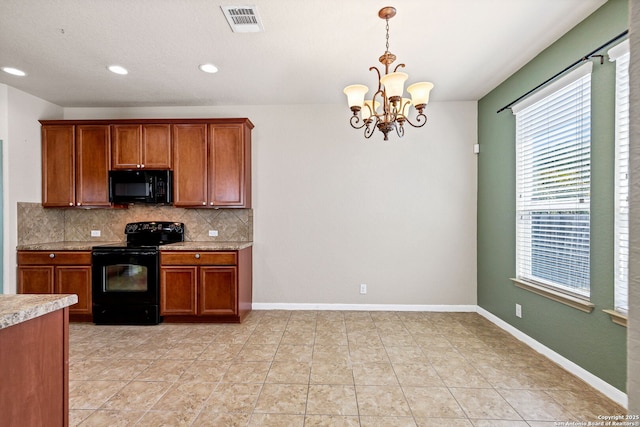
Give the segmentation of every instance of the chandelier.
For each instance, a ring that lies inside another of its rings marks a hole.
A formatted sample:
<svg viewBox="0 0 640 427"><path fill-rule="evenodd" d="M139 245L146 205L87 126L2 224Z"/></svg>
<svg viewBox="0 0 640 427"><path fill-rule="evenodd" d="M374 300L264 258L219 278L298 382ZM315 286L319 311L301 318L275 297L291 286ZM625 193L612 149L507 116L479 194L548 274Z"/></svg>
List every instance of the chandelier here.
<svg viewBox="0 0 640 427"><path fill-rule="evenodd" d="M412 99L404 98L404 83L408 78L408 74L396 71L406 64L398 64L389 74L389 67L396 60L396 56L389 51L389 19L396 15L396 8L388 6L383 8L378 12L378 16L386 21L386 49L383 55L379 57L379 62L384 65L384 77L377 67L370 67L369 71L376 71L378 78L378 87L371 100L364 100L365 95L368 91L368 87L360 84L347 86L343 91L347 95L349 107L353 113L350 119L351 126L356 129L364 129L364 138L371 138L376 128L384 134L384 140L388 140L388 133L394 129L400 138L404 135L404 126L406 122L413 127L421 127L426 124L427 118L423 112L429 100L429 94L434 85L429 82L421 82L410 85L407 89ZM412 104L417 111L415 123L411 122L408 116Z"/></svg>

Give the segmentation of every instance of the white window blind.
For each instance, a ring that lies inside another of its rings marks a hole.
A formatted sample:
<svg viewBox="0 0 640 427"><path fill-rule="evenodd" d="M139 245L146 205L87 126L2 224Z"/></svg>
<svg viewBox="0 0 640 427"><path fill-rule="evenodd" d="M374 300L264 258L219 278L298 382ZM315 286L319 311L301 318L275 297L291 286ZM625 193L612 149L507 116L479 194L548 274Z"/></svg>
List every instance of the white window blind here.
<svg viewBox="0 0 640 427"><path fill-rule="evenodd" d="M587 62L565 76L512 107L516 120L516 215L516 275L520 279L584 298L590 297L590 182L591 62Z"/></svg>
<svg viewBox="0 0 640 427"><path fill-rule="evenodd" d="M629 66L629 42L626 40L609 50L608 54L611 61L616 61L615 128L616 161L615 168L615 263L614 297L615 310L625 314L628 314L628 278L629 256L629 204L628 200L629 192Z"/></svg>

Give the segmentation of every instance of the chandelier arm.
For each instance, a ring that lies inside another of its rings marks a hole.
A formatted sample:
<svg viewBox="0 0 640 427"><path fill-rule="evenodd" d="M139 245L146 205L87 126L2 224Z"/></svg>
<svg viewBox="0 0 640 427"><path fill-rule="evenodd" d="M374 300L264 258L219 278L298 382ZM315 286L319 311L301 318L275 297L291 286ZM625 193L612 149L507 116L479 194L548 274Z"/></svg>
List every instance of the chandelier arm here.
<svg viewBox="0 0 640 427"><path fill-rule="evenodd" d="M368 122L367 125L364 131L364 135L366 139L370 139L373 134L377 126L376 126L379 120L376 116L376 120L374 124L373 122L373 126L370 126L372 120L368 120L369 124Z"/></svg>
<svg viewBox="0 0 640 427"><path fill-rule="evenodd" d="M396 128L396 132L398 136L398 137L402 138L404 135L404 128L403 124L399 124L399 125L394 128Z"/></svg>
<svg viewBox="0 0 640 427"><path fill-rule="evenodd" d="M355 129L359 129L363 128L366 124L366 121L362 121L364 122L360 125L358 127L357 125L360 121L360 117L356 114L355 114L351 116L350 121L350 125Z"/></svg>
<svg viewBox="0 0 640 427"><path fill-rule="evenodd" d="M398 120L400 115L401 115L402 109L402 105L401 101L399 101L393 102L389 100L389 120L393 122L399 121Z"/></svg>
<svg viewBox="0 0 640 427"><path fill-rule="evenodd" d="M376 112L375 109L376 98L379 94L380 95L382 99L383 114L384 114L385 106L385 99L384 92L380 86L379 86L378 90L373 94L372 99L372 107L373 105L372 112L372 116L376 117L376 120L378 120L380 116L380 113Z"/></svg>
<svg viewBox="0 0 640 427"><path fill-rule="evenodd" d="M419 113L416 117L416 122L415 124L411 122L408 118L405 118L405 121L415 128L423 127L426 123L427 121L427 117L424 113Z"/></svg>
<svg viewBox="0 0 640 427"><path fill-rule="evenodd" d="M380 71L377 67L373 67L373 66L369 68L370 71L374 71L377 73L378 79L377 78L378 84L378 93L381 89L381 82L380 84L381 75Z"/></svg>
<svg viewBox="0 0 640 427"><path fill-rule="evenodd" d="M402 67L403 69L405 66L405 64L401 63L402 64L398 64L394 69L393 72L395 72L400 68Z"/></svg>

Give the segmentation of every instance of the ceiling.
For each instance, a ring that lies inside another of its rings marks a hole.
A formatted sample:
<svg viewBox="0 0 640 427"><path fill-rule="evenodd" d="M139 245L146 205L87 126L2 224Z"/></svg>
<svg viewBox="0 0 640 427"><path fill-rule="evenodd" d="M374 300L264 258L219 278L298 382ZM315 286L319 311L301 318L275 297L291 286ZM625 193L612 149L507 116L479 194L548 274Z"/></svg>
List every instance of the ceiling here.
<svg viewBox="0 0 640 427"><path fill-rule="evenodd" d="M214 0L1 0L0 5L0 67L13 66L28 73L21 78L0 72L0 82L64 107L88 107L316 104L347 103L342 88L353 83L366 84L373 92L376 76L368 67L379 64L377 58L385 51L385 23L376 13L387 3L359 0L253 0L222 3ZM389 3L397 8L397 15L390 20L390 48L409 75L408 84L419 81L432 81L435 85L431 98L435 101L478 100L603 4L607 0L396 0ZM255 4L264 28L260 33L233 33L221 10L220 5L242 6ZM216 75L200 72L198 64L212 62L221 69ZM113 74L105 68L111 64L118 64L130 70L127 76Z"/></svg>

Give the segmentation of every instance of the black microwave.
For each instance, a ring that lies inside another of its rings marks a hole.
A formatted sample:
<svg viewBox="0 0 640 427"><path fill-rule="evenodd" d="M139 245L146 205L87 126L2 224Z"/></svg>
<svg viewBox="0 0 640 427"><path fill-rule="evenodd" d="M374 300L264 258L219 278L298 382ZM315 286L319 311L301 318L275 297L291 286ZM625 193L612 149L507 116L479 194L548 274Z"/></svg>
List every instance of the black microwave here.
<svg viewBox="0 0 640 427"><path fill-rule="evenodd" d="M172 201L172 172L168 170L121 170L117 171L109 171L109 201L112 203L139 203L162 204L170 204Z"/></svg>

